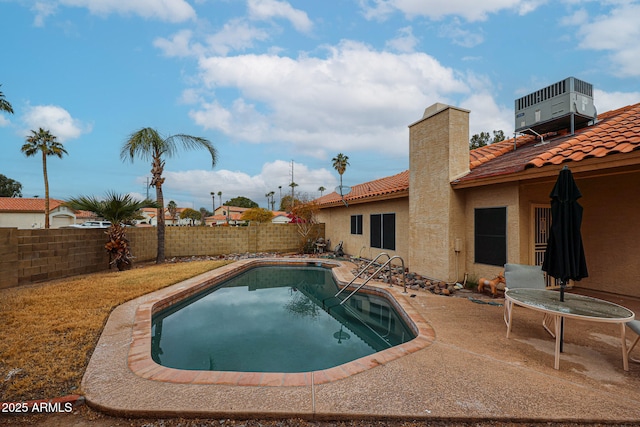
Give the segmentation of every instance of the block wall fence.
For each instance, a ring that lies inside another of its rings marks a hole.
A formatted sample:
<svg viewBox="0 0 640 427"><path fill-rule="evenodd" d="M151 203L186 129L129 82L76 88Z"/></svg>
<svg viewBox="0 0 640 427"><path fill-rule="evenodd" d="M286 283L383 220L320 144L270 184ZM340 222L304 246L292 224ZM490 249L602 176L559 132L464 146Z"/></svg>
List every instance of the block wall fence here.
<svg viewBox="0 0 640 427"><path fill-rule="evenodd" d="M79 229L43 229L29 230L13 228L0 228L0 288L6 288L54 279L107 270L109 269L109 258L104 248L106 237L104 229L83 230ZM282 253L299 251L302 245L302 239L296 224L262 224L257 226L241 227L165 227L165 254L167 258L175 257L216 255L237 253L277 252ZM157 242L157 228L132 228L127 230L135 263L154 260L156 256ZM324 224L317 224L311 238L324 237Z"/></svg>

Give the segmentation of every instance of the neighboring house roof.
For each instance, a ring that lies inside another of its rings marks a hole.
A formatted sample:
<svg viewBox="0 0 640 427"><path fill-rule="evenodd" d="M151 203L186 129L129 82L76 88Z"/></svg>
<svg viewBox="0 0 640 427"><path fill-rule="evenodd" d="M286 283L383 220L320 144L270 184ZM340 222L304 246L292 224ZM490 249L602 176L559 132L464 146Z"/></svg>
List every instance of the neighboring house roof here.
<svg viewBox="0 0 640 427"><path fill-rule="evenodd" d="M9 212L45 212L45 199L37 198L16 198L0 197L0 211ZM57 208L64 202L56 199L49 199L49 207L51 211Z"/></svg>
<svg viewBox="0 0 640 427"><path fill-rule="evenodd" d="M469 154L469 166L470 172L452 182L453 188L461 188L466 186L481 185L492 179L518 178L520 173L530 170L538 170L545 166L601 158L638 151L637 159L633 159L634 164L640 164L640 103L599 114L596 124L578 129L571 136L566 130L543 135L544 143L534 136L523 135L472 150ZM381 200L407 196L409 187L409 170L399 174L353 186L351 192L343 197L347 203ZM315 200L321 208L337 206L343 203L336 191ZM554 169L549 172L554 175L558 172Z"/></svg>
<svg viewBox="0 0 640 427"><path fill-rule="evenodd" d="M79 211L75 211L76 220L77 219L88 219L95 218L96 216L96 214L90 211L78 210Z"/></svg>
<svg viewBox="0 0 640 427"><path fill-rule="evenodd" d="M602 158L611 155L629 153L640 149L640 103L599 114L597 122L593 125L576 130L572 136L565 131L543 135L544 143L532 136L526 135L481 147L470 152L470 173L454 181L454 186L460 186L475 181L518 173L529 169L540 168L550 165L558 165L568 162L578 162L593 158Z"/></svg>
<svg viewBox="0 0 640 427"><path fill-rule="evenodd" d="M370 201L377 198L384 199L388 199L408 196L409 182L409 169L398 174L391 176L367 182L353 186L348 194L344 195L344 200L348 203L360 201ZM342 199L336 192L332 192L317 199L316 200L320 207L329 207L343 204Z"/></svg>
<svg viewBox="0 0 640 427"><path fill-rule="evenodd" d="M225 221L228 219L232 221L240 221L241 219L242 214L233 212L229 212L231 213L227 217L227 215L220 214L206 217L205 220L212 221Z"/></svg>

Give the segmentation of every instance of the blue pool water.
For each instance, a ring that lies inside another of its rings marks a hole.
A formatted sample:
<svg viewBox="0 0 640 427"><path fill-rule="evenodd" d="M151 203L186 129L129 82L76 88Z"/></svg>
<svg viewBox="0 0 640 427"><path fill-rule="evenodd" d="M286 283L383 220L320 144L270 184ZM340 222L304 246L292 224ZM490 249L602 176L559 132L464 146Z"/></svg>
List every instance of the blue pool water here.
<svg viewBox="0 0 640 427"><path fill-rule="evenodd" d="M385 298L369 294L355 294L342 307L334 296L338 288L329 269L311 266L262 266L253 268L213 288L157 313L152 319L152 357L160 365L179 369L260 372L305 372L330 368L411 340L415 335Z"/></svg>

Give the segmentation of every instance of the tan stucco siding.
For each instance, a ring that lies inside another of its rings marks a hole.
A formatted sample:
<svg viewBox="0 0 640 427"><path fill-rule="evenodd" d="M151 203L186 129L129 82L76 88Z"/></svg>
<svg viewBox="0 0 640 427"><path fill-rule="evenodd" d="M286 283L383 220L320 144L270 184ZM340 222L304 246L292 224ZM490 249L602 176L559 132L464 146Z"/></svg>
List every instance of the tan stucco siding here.
<svg viewBox="0 0 640 427"><path fill-rule="evenodd" d="M351 204L347 207L343 206L339 207L322 209L318 215L319 222L325 224L325 237L331 240L332 249L337 245L339 241L343 241L343 248L345 253L355 256L360 256L372 259L381 252L385 252L392 256L397 255L402 257L406 267L408 262L409 214L408 197L393 199L385 201L360 204ZM396 250L390 250L370 247L370 214L395 213L396 222L395 227L396 238L395 242ZM351 215L363 215L363 235L351 235Z"/></svg>
<svg viewBox="0 0 640 427"><path fill-rule="evenodd" d="M577 184L583 196L578 200L583 209L582 235L589 277L575 283L577 287L602 291L631 296L640 297L640 286L637 281L640 276L640 264L639 260L640 246L640 198L637 193L640 186L640 171L616 175L591 177L575 176ZM541 200L549 204L549 194L553 187L554 181L523 186L523 196L532 201Z"/></svg>
<svg viewBox="0 0 640 427"><path fill-rule="evenodd" d="M487 188L479 188L465 191L466 196L465 217L465 238L463 255L465 272L477 277L493 277L503 270L503 266L495 266L476 263L474 250L475 242L475 209L480 208L507 207L507 262L520 263L521 257L520 232L522 228L521 208L519 201L519 192L517 184L506 184Z"/></svg>
<svg viewBox="0 0 640 427"><path fill-rule="evenodd" d="M461 272L459 256L454 250L456 240L464 237L464 202L459 193L452 189L450 182L468 171L468 111L445 106L433 115L427 115L436 106L428 107L425 119L410 125L410 184L409 182L411 227L410 234L409 262L415 272L434 278L447 281L457 280Z"/></svg>

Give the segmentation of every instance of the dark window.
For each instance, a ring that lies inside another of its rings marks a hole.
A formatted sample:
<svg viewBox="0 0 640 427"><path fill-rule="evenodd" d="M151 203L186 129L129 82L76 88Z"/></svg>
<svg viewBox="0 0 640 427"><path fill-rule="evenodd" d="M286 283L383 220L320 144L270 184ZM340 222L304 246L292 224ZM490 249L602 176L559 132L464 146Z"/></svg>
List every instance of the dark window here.
<svg viewBox="0 0 640 427"><path fill-rule="evenodd" d="M395 250L395 214L392 213L388 214L372 214L370 218L371 226L371 247L384 249Z"/></svg>
<svg viewBox="0 0 640 427"><path fill-rule="evenodd" d="M363 215L352 215L351 218L351 234L362 235L363 233Z"/></svg>
<svg viewBox="0 0 640 427"><path fill-rule="evenodd" d="M475 262L483 264L502 266L506 263L506 251L507 247L506 234L506 207L498 207L496 208L489 208L475 209L474 222L474 246Z"/></svg>

